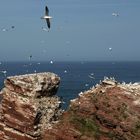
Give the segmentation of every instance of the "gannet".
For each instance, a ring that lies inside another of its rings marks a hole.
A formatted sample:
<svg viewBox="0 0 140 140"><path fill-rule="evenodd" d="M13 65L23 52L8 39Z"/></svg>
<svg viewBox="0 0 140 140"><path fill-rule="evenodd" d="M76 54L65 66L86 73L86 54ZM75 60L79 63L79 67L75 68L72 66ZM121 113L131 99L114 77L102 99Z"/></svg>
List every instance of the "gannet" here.
<svg viewBox="0 0 140 140"><path fill-rule="evenodd" d="M45 8L45 16L41 17L41 19L45 19L47 23L48 28L50 29L50 19L53 17L49 16L49 10L47 6Z"/></svg>

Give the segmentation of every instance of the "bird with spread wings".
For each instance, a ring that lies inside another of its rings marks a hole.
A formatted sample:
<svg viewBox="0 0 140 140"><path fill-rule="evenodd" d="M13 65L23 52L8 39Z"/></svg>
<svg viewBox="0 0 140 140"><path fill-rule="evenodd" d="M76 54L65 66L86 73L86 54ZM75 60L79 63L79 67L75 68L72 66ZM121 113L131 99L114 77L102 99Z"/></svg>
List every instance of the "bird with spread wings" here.
<svg viewBox="0 0 140 140"><path fill-rule="evenodd" d="M45 19L47 23L48 28L50 29L50 24L51 26L50 22L50 19L53 17L49 16L49 10L47 6L45 8L45 16L41 17L41 19Z"/></svg>

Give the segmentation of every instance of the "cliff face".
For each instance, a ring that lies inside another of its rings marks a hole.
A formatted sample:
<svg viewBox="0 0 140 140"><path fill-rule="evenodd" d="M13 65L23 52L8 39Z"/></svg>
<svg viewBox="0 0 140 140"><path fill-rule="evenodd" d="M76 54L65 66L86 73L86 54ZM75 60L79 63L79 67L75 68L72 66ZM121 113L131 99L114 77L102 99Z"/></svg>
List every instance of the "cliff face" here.
<svg viewBox="0 0 140 140"><path fill-rule="evenodd" d="M59 97L55 95L57 91L60 80L58 76L52 73L40 73L36 74L26 75L12 77L8 77L5 81L5 87L2 89L1 94L3 98L1 102L0 113L0 140L56 140L140 140L140 84L138 83L131 84L119 83L113 79L106 78L99 84L87 91L79 93L78 98L71 100L71 102L68 110L63 113L60 107L61 102Z"/></svg>
<svg viewBox="0 0 140 140"><path fill-rule="evenodd" d="M0 113L0 140L31 140L38 139L40 140L45 129L45 128L50 129L55 122L56 124L58 119L61 114L62 114L62 110L60 108L60 98L56 96L55 95L57 91L60 80L60 78L56 75L52 73L40 73L36 74L24 75L19 76L9 77L5 80L5 87L2 89L1 94L3 98L1 102Z"/></svg>
<svg viewBox="0 0 140 140"><path fill-rule="evenodd" d="M117 83L114 79L107 79L107 78L98 85L89 90L79 94L79 97L71 101L68 111L65 112L61 120L58 124L54 125L52 129L47 130L44 136L44 140L60 140L58 139L65 140L113 140L140 140L140 84L137 83L133 84L127 84L123 83L121 84Z"/></svg>

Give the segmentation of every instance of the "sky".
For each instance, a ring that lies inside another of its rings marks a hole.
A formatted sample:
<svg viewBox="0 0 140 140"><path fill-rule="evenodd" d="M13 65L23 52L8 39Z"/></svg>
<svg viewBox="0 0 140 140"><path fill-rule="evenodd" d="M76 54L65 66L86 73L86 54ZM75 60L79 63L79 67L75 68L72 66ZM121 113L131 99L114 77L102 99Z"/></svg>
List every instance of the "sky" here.
<svg viewBox="0 0 140 140"><path fill-rule="evenodd" d="M35 61L51 61L49 60L58 61L140 61L140 16L140 0L11 0L1 0L0 3L0 61L27 61L32 54L32 60ZM46 28L47 30L47 25L45 21L40 18L45 15L45 6L47 5L49 9L49 15L53 17L51 20L51 28L49 32L41 29ZM112 13L118 13L120 16L112 16ZM113 50L109 50L110 47ZM13 26L16 28L11 28Z"/></svg>

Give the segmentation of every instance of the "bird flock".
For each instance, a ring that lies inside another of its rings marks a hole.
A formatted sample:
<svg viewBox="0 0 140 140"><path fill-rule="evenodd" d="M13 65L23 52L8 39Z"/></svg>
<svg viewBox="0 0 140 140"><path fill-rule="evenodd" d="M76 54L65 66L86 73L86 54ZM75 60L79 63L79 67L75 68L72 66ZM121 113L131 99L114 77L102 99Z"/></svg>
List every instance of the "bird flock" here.
<svg viewBox="0 0 140 140"><path fill-rule="evenodd" d="M49 9L46 5L44 9L45 9L45 15L40 18L44 20L45 20L47 24L47 29L46 27L42 27L42 30L45 31L49 31L51 27L51 22L52 16L49 15ZM15 29L15 27L13 24L11 27L7 28L2 28L3 33L4 32L9 31ZM7 73L7 71L6 70L2 70L1 69L0 74L2 74L6 75ZM114 13L113 11L112 16L118 17L119 15L119 13L115 12ZM31 63L33 56L32 55L33 54L29 55L29 60ZM88 75L89 78L94 79L95 78L93 74ZM55 62L52 60L51 59L50 64L53 64ZM111 47L107 48L110 50L108 51L112 51L112 48ZM66 44L70 44L70 41L66 41ZM67 73L69 71L65 70L64 69L64 73ZM42 51L45 52L46 52L46 50ZM1 66L1 61L0 64ZM39 62L38 64L40 64Z"/></svg>

